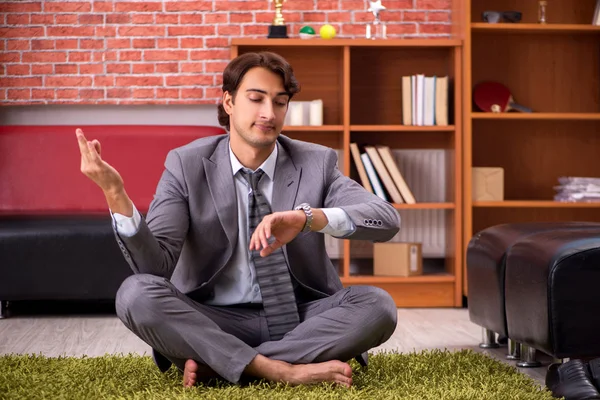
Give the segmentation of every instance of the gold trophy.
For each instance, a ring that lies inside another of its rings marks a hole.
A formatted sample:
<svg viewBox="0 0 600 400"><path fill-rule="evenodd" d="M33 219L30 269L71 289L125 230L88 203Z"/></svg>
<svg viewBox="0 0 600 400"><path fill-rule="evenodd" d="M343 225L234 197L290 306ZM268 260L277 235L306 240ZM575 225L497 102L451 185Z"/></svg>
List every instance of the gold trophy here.
<svg viewBox="0 0 600 400"><path fill-rule="evenodd" d="M282 14L282 10L283 4L287 0L272 0L275 5L275 17L273 21L272 25L269 26L268 33L268 38L288 38L287 32L287 28L284 23L284 19Z"/></svg>

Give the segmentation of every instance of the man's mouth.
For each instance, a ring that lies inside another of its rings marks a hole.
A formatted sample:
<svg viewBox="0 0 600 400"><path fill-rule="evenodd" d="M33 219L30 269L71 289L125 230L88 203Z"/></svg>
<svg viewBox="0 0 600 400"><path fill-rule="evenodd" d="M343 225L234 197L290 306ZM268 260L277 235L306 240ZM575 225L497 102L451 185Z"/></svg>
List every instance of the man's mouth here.
<svg viewBox="0 0 600 400"><path fill-rule="evenodd" d="M255 124L255 126L259 129L264 132L267 132L274 129L274 125L266 124Z"/></svg>

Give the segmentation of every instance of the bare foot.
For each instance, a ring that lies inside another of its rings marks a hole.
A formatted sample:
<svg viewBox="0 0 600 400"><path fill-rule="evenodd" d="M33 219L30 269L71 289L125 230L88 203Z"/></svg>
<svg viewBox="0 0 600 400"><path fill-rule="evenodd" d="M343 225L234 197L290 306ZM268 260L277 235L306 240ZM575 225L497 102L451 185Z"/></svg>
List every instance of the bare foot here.
<svg viewBox="0 0 600 400"><path fill-rule="evenodd" d="M319 363L294 365L283 361L269 359L259 354L252 361L245 370L247 374L275 382L283 382L292 385L312 384L324 382L330 382L339 384L348 387L352 386L352 368L346 363L335 360Z"/></svg>
<svg viewBox="0 0 600 400"><path fill-rule="evenodd" d="M191 387L195 385L197 377L198 364L194 360L188 359L185 364L183 376L183 387Z"/></svg>
<svg viewBox="0 0 600 400"><path fill-rule="evenodd" d="M313 384L323 382L333 382L349 388L352 384L352 369L348 364L340 361L333 360L327 362L308 364L292 365L289 376L283 379L293 385L308 384Z"/></svg>
<svg viewBox="0 0 600 400"><path fill-rule="evenodd" d="M183 375L183 387L192 387L199 381L207 381L216 378L221 378L218 374L208 366L203 364L199 364L193 360L189 359L185 363Z"/></svg>

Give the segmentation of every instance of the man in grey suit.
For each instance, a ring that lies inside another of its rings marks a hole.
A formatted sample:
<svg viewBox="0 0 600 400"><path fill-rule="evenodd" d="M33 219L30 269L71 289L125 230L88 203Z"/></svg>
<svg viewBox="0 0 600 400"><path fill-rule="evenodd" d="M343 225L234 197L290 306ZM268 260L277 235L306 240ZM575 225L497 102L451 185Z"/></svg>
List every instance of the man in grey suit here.
<svg viewBox="0 0 600 400"><path fill-rule="evenodd" d="M365 366L367 350L384 343L392 334L397 324L397 311L391 296L379 288L367 286L344 287L325 250L324 235L357 240L388 241L399 231L400 220L397 211L387 202L370 193L338 170L336 152L323 146L291 139L281 134L289 101L300 89L290 65L277 54L265 52L241 55L229 63L223 74L223 97L218 109L220 123L228 130L227 134L200 139L169 152L165 162L165 168L146 218L142 217L128 197L119 173L101 158L100 143L96 140L88 141L80 129L76 131L81 154L81 171L102 188L113 217L116 236L126 259L135 273L124 281L117 294L116 307L118 316L128 328L152 347L155 361L163 372L173 364L183 371L183 385L191 386L211 372L231 382L238 383L242 375L292 384L332 382L347 386L352 385L352 371L347 361L355 357ZM279 299L291 299L292 310L273 317L271 309L283 306L287 300L272 300L264 279L272 279L261 265L281 255L279 264L273 261L268 268L278 265L289 285ZM280 337L273 332L273 321L278 317L285 319L284 330ZM254 173L261 174L256 187L245 179ZM257 217L259 205L268 208L269 215Z"/></svg>

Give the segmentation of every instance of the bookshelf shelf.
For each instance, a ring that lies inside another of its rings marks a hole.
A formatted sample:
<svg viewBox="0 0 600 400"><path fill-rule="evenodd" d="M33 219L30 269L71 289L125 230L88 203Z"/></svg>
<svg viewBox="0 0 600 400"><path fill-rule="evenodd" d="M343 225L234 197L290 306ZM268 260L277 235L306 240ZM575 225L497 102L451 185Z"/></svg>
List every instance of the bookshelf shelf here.
<svg viewBox="0 0 600 400"><path fill-rule="evenodd" d="M547 24L537 24L538 1L526 2L511 0L460 0L464 13L461 32L465 39L463 57L464 64L463 97L463 205L464 209L463 248L463 270L466 251L470 241L477 232L498 224L524 222L600 221L600 202L592 203L558 202L553 200L560 177L598 177L600 173L600 139L597 135L600 124L600 100L597 89L600 84L600 59L596 56L600 41L600 26L592 26L597 0L579 0L575 8L573 0L554 0L547 5ZM473 87L483 81L501 82L509 88L516 102L534 109L533 113L512 112L499 114L479 112L473 105ZM497 167L503 169L503 196L497 201L478 201L473 199L473 179L472 172L474 167ZM524 18L521 22L491 24L482 22L482 13L488 10L518 10ZM462 286L464 295L468 296L468 283L465 279Z"/></svg>
<svg viewBox="0 0 600 400"><path fill-rule="evenodd" d="M472 32L491 33L508 33L512 34L519 33L526 33L575 34L600 34L600 26L596 26L589 24L549 24L527 23L501 23L493 24L482 22L471 24Z"/></svg>
<svg viewBox="0 0 600 400"><path fill-rule="evenodd" d="M303 90L293 99L300 101L323 100L324 126L285 126L282 133L293 138L322 144L337 150L341 172L360 183L350 148L353 142L363 149L367 145L381 145L389 148L391 156L386 159L396 163L394 150L425 150L436 163L433 168L441 168L443 177L436 176L445 183L435 201L444 201L437 203L424 201L414 204L393 204L397 212L411 214L404 219L403 229L409 229L406 220L423 215L419 223L430 224L437 234L446 236L446 243L441 252L423 259L436 265L435 273L406 278L375 276L373 254L355 253L363 241L340 240L333 260L344 285L371 284L388 291L398 307L462 307L462 192L460 188L462 159L462 39L403 39L377 40L355 39L312 40L292 39L248 39L244 38L231 41L231 57L251 51L273 51L285 57L292 65ZM410 126L402 124L402 84L398 77L417 74L448 78L448 126ZM353 268L358 265L362 266L359 274L355 274ZM419 225L415 225L414 231L422 232Z"/></svg>
<svg viewBox="0 0 600 400"><path fill-rule="evenodd" d="M446 131L451 132L456 130L456 127L454 125L444 126L423 126L401 125L351 125L350 128L351 131L362 132L378 131L379 132L431 132Z"/></svg>
<svg viewBox="0 0 600 400"><path fill-rule="evenodd" d="M407 210L414 209L454 209L456 204L452 203L425 203L407 204L403 204L405 203L400 204L394 203L394 207L399 210L404 209L409 209Z"/></svg>
<svg viewBox="0 0 600 400"><path fill-rule="evenodd" d="M455 277L450 274L424 274L420 276L405 277L381 276L358 275L347 277L342 277L342 283L346 284L360 284L389 283L416 283L439 282L455 282Z"/></svg>
<svg viewBox="0 0 600 400"><path fill-rule="evenodd" d="M284 126L282 131L312 132L322 132L343 131L344 128L343 125L324 125L320 126Z"/></svg>
<svg viewBox="0 0 600 400"><path fill-rule="evenodd" d="M244 46L261 47L283 47L287 48L292 47L332 47L336 48L349 47L407 47L430 48L441 48L445 47L450 48L462 45L461 40L457 39L394 39L380 40L358 39L326 39L316 38L308 40L292 38L286 39L251 39L237 38L232 40L232 46L236 46L240 47Z"/></svg>
<svg viewBox="0 0 600 400"><path fill-rule="evenodd" d="M500 113L471 112L471 119L488 120L600 120L600 113L560 113L544 112L522 113L518 112Z"/></svg>
<svg viewBox="0 0 600 400"><path fill-rule="evenodd" d="M540 200L539 201L533 200L511 200L507 201L477 201L473 202L473 207L494 207L517 208L600 208L600 202L583 203L569 202L561 202L549 200L548 201Z"/></svg>

